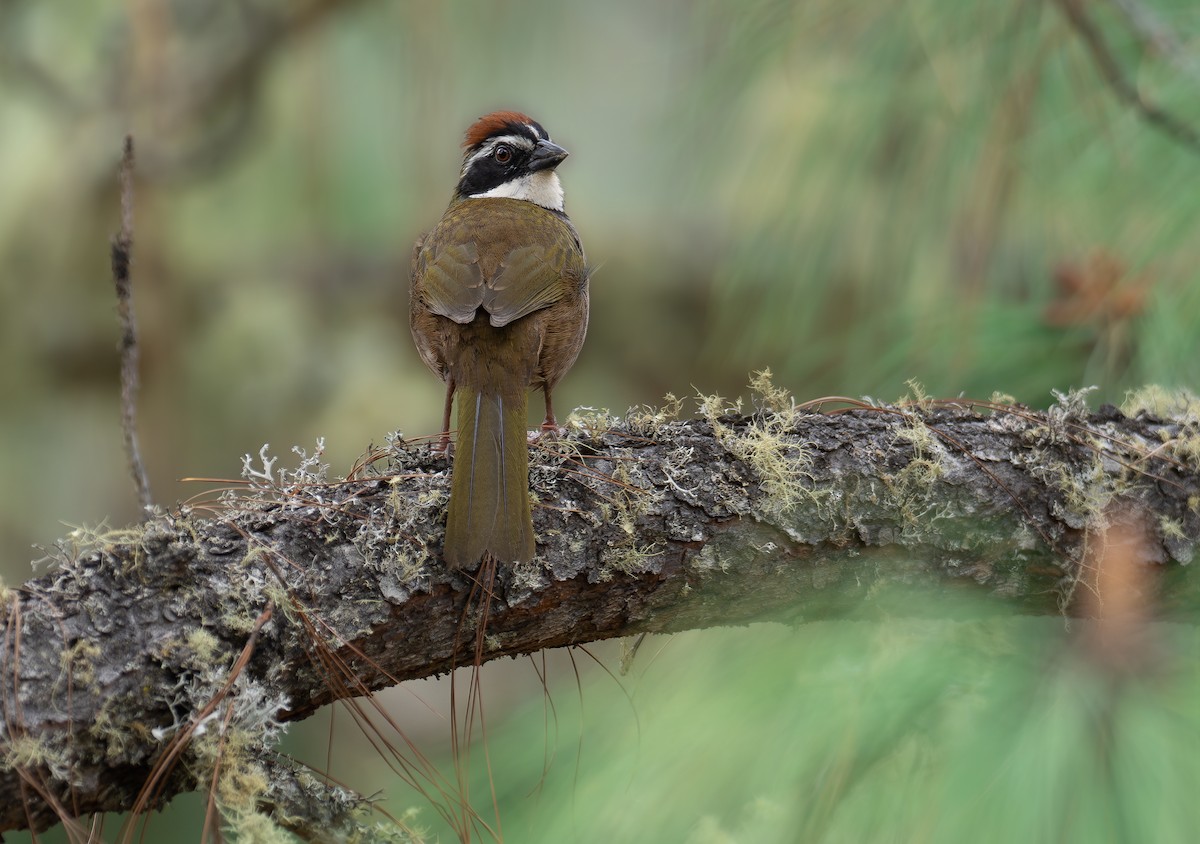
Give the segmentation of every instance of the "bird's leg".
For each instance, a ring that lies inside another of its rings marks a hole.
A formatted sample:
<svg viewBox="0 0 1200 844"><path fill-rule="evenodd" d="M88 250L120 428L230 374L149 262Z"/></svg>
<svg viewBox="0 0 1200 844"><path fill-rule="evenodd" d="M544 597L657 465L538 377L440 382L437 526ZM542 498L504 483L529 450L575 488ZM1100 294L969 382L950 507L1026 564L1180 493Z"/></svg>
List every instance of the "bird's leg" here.
<svg viewBox="0 0 1200 844"><path fill-rule="evenodd" d="M540 436L556 436L560 431L553 409L551 391L549 387L544 388L546 415L541 427L541 431Z"/></svg>
<svg viewBox="0 0 1200 844"><path fill-rule="evenodd" d="M439 441L434 447L434 452L448 455L450 446L450 437L449 433L455 383L452 377L447 380L447 387L444 408L442 431Z"/></svg>

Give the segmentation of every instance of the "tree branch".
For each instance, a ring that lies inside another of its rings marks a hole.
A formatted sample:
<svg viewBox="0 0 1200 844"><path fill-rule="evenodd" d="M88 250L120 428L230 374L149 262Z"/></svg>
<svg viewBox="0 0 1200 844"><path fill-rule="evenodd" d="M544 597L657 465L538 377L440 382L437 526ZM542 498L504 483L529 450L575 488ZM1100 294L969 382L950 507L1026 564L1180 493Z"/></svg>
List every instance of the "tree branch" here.
<svg viewBox="0 0 1200 844"><path fill-rule="evenodd" d="M121 357L121 422L127 456L140 506L146 512L153 504L153 499L141 452L137 429L137 397L140 385L139 372L140 356L136 320L134 315L131 272L133 241L133 191L134 143L132 135L126 135L119 173L121 196L121 222L119 232L113 237L110 248L112 275L116 293L121 333L120 347Z"/></svg>
<svg viewBox="0 0 1200 844"><path fill-rule="evenodd" d="M501 566L482 644L484 660L619 636L775 619L791 622L833 617L875 606L892 613L940 613L938 602L896 598L891 586L977 595L994 605L1028 613L1077 612L1089 532L1115 517L1143 522L1142 566L1157 573L1162 611L1194 611L1200 588L1190 562L1200 533L1200 415L1190 397L1171 412L1127 417L1112 407L1089 416L1076 395L1044 414L1011 407L980 411L955 404L865 408L827 416L783 407L751 416L725 415L710 401L701 420L673 421L649 413L578 420L563 439L535 447L531 475L540 556L533 563ZM157 762L184 749L188 764L162 771L145 806L214 782L212 743L239 734L267 772L280 722L305 717L327 702L471 663L480 606L466 609L473 579L447 571L439 560L449 465L426 446L400 443L373 452L344 482L317 482L312 457L292 472L246 467L255 485L207 518L187 507L128 530L85 536L78 532L59 545L59 567L3 596L3 659L0 665L0 830L53 825L60 816L129 809ZM282 804L268 785L254 798L265 812Z"/></svg>
<svg viewBox="0 0 1200 844"><path fill-rule="evenodd" d="M1087 0L1055 0L1071 26L1082 40L1097 68L1117 97L1148 123L1193 152L1200 152L1200 131L1146 97L1125 74L1099 28L1084 9Z"/></svg>

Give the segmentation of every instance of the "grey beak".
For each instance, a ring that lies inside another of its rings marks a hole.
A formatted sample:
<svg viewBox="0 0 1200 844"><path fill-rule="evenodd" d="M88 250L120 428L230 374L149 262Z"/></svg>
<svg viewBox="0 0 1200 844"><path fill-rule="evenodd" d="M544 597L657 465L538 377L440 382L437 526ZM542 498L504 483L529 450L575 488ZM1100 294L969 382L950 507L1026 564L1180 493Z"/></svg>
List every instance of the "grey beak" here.
<svg viewBox="0 0 1200 844"><path fill-rule="evenodd" d="M549 141L538 141L527 164L529 171L537 171L547 169L552 169L562 162L569 154L565 149Z"/></svg>

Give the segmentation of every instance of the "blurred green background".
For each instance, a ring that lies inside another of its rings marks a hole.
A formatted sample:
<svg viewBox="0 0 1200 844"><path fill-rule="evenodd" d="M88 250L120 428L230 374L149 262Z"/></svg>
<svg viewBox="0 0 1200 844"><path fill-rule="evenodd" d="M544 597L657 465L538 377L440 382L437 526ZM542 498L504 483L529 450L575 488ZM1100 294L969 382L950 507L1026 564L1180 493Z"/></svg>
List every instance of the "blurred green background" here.
<svg viewBox="0 0 1200 844"><path fill-rule="evenodd" d="M442 385L419 364L407 330L407 269L412 240L439 217L457 175L461 131L494 107L527 110L573 153L560 172L594 271L589 343L556 394L557 406L627 407L697 390L734 395L764 366L802 399L831 394L898 398L914 377L933 395L1005 393L1043 407L1052 389L1095 384L1106 401L1141 383L1200 386L1195 324L1200 313L1200 150L1155 128L1115 95L1062 9L1076 0L629 2L402 2L133 0L122 3L0 1L0 484L0 577L19 583L44 546L77 524L124 524L137 517L119 432L117 329L107 250L119 222L115 172L123 134L138 139L134 282L143 358L140 430L154 493L168 503L199 493L183 476L238 476L241 455L269 442L277 454L324 437L335 474L392 430L429 435L439 424ZM869 675L880 629L814 627L681 636L646 675L670 668L689 701L635 696L628 719L644 722L633 760L578 773L560 759L555 768L555 811L570 802L573 832L544 819L509 840L784 841L799 827L830 840L964 840L929 834L941 812L903 806L896 830L796 825L796 783L834 774L789 766L724 777L720 761L664 770L647 792L660 741L676 755L697 736L722 731L764 766L779 765L773 742L738 735L754 725L783 732L813 711L844 711L844 684L824 698L794 700L797 676L777 677L779 666L820 644L828 661L808 670ZM1194 129L1200 126L1200 12L1192 0L1079 0L1133 91ZM491 727L498 746L517 746L542 765L541 686L530 670L496 683L513 695L512 740ZM936 779L982 747L945 734L941 757L909 736L888 764L925 766L910 798L929 806ZM665 822L653 835L588 834L626 811ZM1022 680L989 697L993 674L960 684L997 712L1030 677L1007 665ZM722 801L689 802L692 776L728 790ZM717 680L733 654L769 654L733 679ZM584 718L583 747L601 758L608 741ZM740 724L746 697L783 706ZM584 697L605 701L607 677L591 669ZM1044 640L1045 628L1015 620L1006 635ZM1081 826L1027 840L1088 840ZM1194 669L1170 694L1198 699ZM1173 705L1147 694L1142 719ZM914 645L908 657L938 663L938 652ZM399 807L418 801L377 780ZM445 739L445 722L428 727L429 742ZM528 798L517 794L508 811L521 818ZM1044 794L1029 811L1053 812ZM621 719L619 702L595 709ZM522 721L522 695L536 702Z"/></svg>

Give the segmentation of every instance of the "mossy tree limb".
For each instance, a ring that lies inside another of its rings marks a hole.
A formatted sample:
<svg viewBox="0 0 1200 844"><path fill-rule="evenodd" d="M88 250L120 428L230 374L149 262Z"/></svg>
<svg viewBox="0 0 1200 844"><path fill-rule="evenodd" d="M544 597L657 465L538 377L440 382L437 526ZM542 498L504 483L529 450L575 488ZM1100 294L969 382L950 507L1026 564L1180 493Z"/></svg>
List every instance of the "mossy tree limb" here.
<svg viewBox="0 0 1200 844"><path fill-rule="evenodd" d="M975 593L996 605L1031 613L1073 612L1070 596L1085 567L1085 544L1108 519L1139 523L1143 559L1164 611L1195 610L1200 589L1190 561L1200 533L1200 452L1195 414L1126 416L1112 407L1092 414L1069 402L1044 413L919 404L820 416L781 405L747 417L709 401L700 420L674 421L650 414L577 419L567 436L534 448L531 476L540 557L532 563L500 567L485 640L485 659L614 637L774 619L796 623L884 605L888 613L938 613L937 601L897 602L892 585ZM128 809L172 738L190 731L192 744L150 803L212 784L214 759L223 758L217 777L237 777L239 794L259 787L258 806L274 807L271 752L282 721L306 716L333 699L435 674L472 661L474 614L463 614L473 582L448 572L438 559L449 473L447 462L422 445L390 448L349 481L326 483L265 464L249 494L206 519L194 511L162 514L140 527L62 544L59 566L3 596L4 646L0 675L3 757L0 767L0 830L47 827L66 815ZM340 658L339 674L318 658L318 640ZM288 801L293 828L298 814L294 794Z"/></svg>

